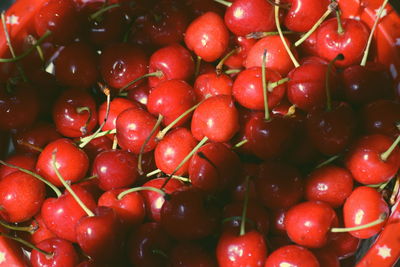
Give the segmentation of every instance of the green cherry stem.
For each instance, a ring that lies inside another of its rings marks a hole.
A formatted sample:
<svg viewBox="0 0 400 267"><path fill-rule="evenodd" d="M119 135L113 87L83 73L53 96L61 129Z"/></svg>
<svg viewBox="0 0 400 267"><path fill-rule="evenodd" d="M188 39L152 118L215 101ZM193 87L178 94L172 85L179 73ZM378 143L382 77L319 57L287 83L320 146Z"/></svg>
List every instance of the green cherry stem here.
<svg viewBox="0 0 400 267"><path fill-rule="evenodd" d="M267 87L268 91L268 92L272 92L274 88L283 84L289 81L290 79L286 77L287 78L282 78L282 79L275 82L269 82Z"/></svg>
<svg viewBox="0 0 400 267"><path fill-rule="evenodd" d="M234 53L238 52L238 50L240 49L236 48L232 50L223 57L219 62L216 67L216 71L217 75L221 75L223 71L222 69L223 69L224 64L228 58L232 56Z"/></svg>
<svg viewBox="0 0 400 267"><path fill-rule="evenodd" d="M114 134L116 133L116 129L111 129L113 130L102 131L96 134L96 133L89 136L84 137L80 139L81 144L82 143L86 143L87 141L87 143L96 138L97 138L108 135L109 134Z"/></svg>
<svg viewBox="0 0 400 267"><path fill-rule="evenodd" d="M345 228L331 228L331 230L330 231L334 233L346 232L362 230L380 224L386 220L387 216L386 212L380 215L380 216L378 219L372 222L366 224L353 227Z"/></svg>
<svg viewBox="0 0 400 267"><path fill-rule="evenodd" d="M41 249L26 241L21 238L12 236L8 234L1 232L0 231L0 236L3 236L9 239L11 239L20 243L24 245L25 246L37 251L42 254L49 258L51 258L55 255L52 253L50 253L42 249Z"/></svg>
<svg viewBox="0 0 400 267"><path fill-rule="evenodd" d="M243 206L241 219L240 228L240 236L243 236L246 232L245 233L245 228L247 213L248 204L249 196L249 183L250 177L248 176L246 176L245 183L246 189L244 197L244 201Z"/></svg>
<svg viewBox="0 0 400 267"><path fill-rule="evenodd" d="M194 78L195 78L199 75L200 71L201 62L202 58L199 56L197 56L196 59L195 69Z"/></svg>
<svg viewBox="0 0 400 267"><path fill-rule="evenodd" d="M326 73L325 74L325 83L326 101L326 111L331 111L332 107L331 93L330 86L330 74L334 65L334 63L338 60L342 60L344 59L344 55L343 54L339 54L330 62L329 62Z"/></svg>
<svg viewBox="0 0 400 267"><path fill-rule="evenodd" d="M334 161L340 157L340 155L334 155L316 166L315 169L320 168L324 166L329 164Z"/></svg>
<svg viewBox="0 0 400 267"><path fill-rule="evenodd" d="M400 142L400 135L399 135L389 148L384 152L380 155L381 160L385 162L386 162L389 157L393 151L397 146Z"/></svg>
<svg viewBox="0 0 400 267"><path fill-rule="evenodd" d="M36 227L32 225L26 226L21 226L11 225L1 220L0 221L0 225L7 229L16 231L27 232L31 234L32 234L38 229L37 225Z"/></svg>
<svg viewBox="0 0 400 267"><path fill-rule="evenodd" d="M139 77L136 79L130 82L121 88L120 91L124 91L125 90L132 85L141 80L145 78L152 77L161 77L163 76L163 72L159 70L151 73L148 73Z"/></svg>
<svg viewBox="0 0 400 267"><path fill-rule="evenodd" d="M341 18L341 14L340 10L336 10L336 14L338 25L337 33L340 35L343 35L344 33L344 31Z"/></svg>
<svg viewBox="0 0 400 267"><path fill-rule="evenodd" d="M94 13L89 16L90 20L94 20L96 19L103 14L109 10L114 9L112 8L120 7L120 4L116 3L117 4L113 4L100 9Z"/></svg>
<svg viewBox="0 0 400 267"><path fill-rule="evenodd" d="M223 5L227 7L230 7L232 4L233 3L228 1L222 0L214 0L214 1Z"/></svg>
<svg viewBox="0 0 400 267"><path fill-rule="evenodd" d="M235 143L234 148L238 148L242 146L248 142L248 141L249 140L246 139L242 140L236 144Z"/></svg>
<svg viewBox="0 0 400 267"><path fill-rule="evenodd" d="M279 32L277 31L272 31L270 32L256 32L250 33L246 35L246 39L260 39L268 36L272 36L279 35ZM291 31L282 31L283 34L295 34L295 32Z"/></svg>
<svg viewBox="0 0 400 267"><path fill-rule="evenodd" d="M270 116L268 102L268 92L266 78L266 55L267 51L265 49L262 56L262 78L263 94L264 102L265 116L265 120L270 120Z"/></svg>
<svg viewBox="0 0 400 267"><path fill-rule="evenodd" d="M167 195L162 189L159 189L154 187L144 186L140 186L142 187L137 187L129 189L126 190L120 193L117 197L118 200L120 200L126 195L133 192L143 191L147 190L148 191L152 191L158 193L164 197Z"/></svg>

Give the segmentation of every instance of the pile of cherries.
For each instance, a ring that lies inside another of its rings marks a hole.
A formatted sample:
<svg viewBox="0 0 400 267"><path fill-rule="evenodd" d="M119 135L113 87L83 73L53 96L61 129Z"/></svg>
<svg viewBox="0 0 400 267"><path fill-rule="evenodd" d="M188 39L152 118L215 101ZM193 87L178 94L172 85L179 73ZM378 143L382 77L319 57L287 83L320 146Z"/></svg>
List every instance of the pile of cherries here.
<svg viewBox="0 0 400 267"><path fill-rule="evenodd" d="M362 240L377 236L378 240L356 266L392 266L400 255L400 211L397 206L400 179L396 176L400 167L400 104L386 67L375 60L373 34L388 0L383 1L372 30L360 20L341 17L340 4L333 0L161 0L157 1L45 0L29 25L25 39L7 40L8 52L0 60L0 231L0 263L6 266L89 266L188 267L355 266L355 255ZM5 37L12 33L13 26L3 13L2 18ZM11 144L14 148L11 154L6 152Z"/></svg>

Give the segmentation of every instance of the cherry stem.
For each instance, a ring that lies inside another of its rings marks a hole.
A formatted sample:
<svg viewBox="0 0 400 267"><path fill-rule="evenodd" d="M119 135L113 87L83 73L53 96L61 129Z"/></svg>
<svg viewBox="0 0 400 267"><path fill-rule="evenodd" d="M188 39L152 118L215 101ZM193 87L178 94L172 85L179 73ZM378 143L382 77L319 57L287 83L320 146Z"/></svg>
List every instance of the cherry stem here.
<svg viewBox="0 0 400 267"><path fill-rule="evenodd" d="M266 55L267 51L265 49L262 56L262 78L263 94L264 102L265 116L265 120L270 120L270 116L268 102L268 98L266 76Z"/></svg>
<svg viewBox="0 0 400 267"><path fill-rule="evenodd" d="M160 125L164 117L162 116L164 115L159 114L158 118L155 124L150 133L146 138L140 149L139 155L138 158L138 164L137 169L138 167L138 173L141 175L145 174L144 173L142 169L142 159L144 151L145 148L148 143Z"/></svg>
<svg viewBox="0 0 400 267"><path fill-rule="evenodd" d="M235 143L234 148L238 148L242 146L248 142L248 141L249 140L246 139L242 140L236 144Z"/></svg>
<svg viewBox="0 0 400 267"><path fill-rule="evenodd" d="M334 161L340 157L340 155L337 155L333 156L324 161L316 166L315 169L317 169L329 164Z"/></svg>
<svg viewBox="0 0 400 267"><path fill-rule="evenodd" d="M247 212L249 196L249 183L250 177L248 176L246 176L245 183L246 187L246 191L245 191L243 207L241 219L240 230L240 236L243 236L245 233L245 228Z"/></svg>
<svg viewBox="0 0 400 267"><path fill-rule="evenodd" d="M160 70L150 73L148 73L130 82L126 85L121 88L120 91L124 91L125 90L132 85L141 80L145 78L152 77L161 77L163 76L163 72Z"/></svg>
<svg viewBox="0 0 400 267"><path fill-rule="evenodd" d="M60 173L57 166L56 157L57 150L55 149L52 154L52 165L55 172L57 176L63 185L66 189L72 196L79 205L86 213L89 217L92 217L96 215L81 201L81 200L72 189L68 183L65 180Z"/></svg>
<svg viewBox="0 0 400 267"><path fill-rule="evenodd" d="M389 202L392 206L393 205L396 203L396 198L399 192L400 186L400 176L397 176L396 179L396 181L393 189L392 192Z"/></svg>
<svg viewBox="0 0 400 267"><path fill-rule="evenodd" d="M331 230L330 231L334 233L347 232L362 230L380 224L386 220L387 216L387 214L386 213L382 213L378 219L372 222L366 224L353 227L345 228L331 228Z"/></svg>
<svg viewBox="0 0 400 267"><path fill-rule="evenodd" d="M381 160L385 162L386 162L389 157L393 151L397 146L400 142L400 135L399 135L389 148L384 152L380 155Z"/></svg>
<svg viewBox="0 0 400 267"><path fill-rule="evenodd" d="M146 177L150 177L154 175L158 174L162 172L160 169L157 169L153 171L146 174Z"/></svg>
<svg viewBox="0 0 400 267"><path fill-rule="evenodd" d="M364 52L362 60L360 64L360 65L364 67L366 65L369 52L371 43L372 43L372 40L374 33L376 30L378 23L381 18L382 13L384 9L388 2L388 0L384 0L384 1L379 10L377 14L377 18L376 18L370 33L367 43L367 45Z"/></svg>
<svg viewBox="0 0 400 267"><path fill-rule="evenodd" d="M286 114L285 113L285 117L289 117L295 114L296 112L296 105L291 105L288 110Z"/></svg>
<svg viewBox="0 0 400 267"><path fill-rule="evenodd" d="M224 5L228 7L230 7L233 3L228 1L220 0L213 0L216 2Z"/></svg>
<svg viewBox="0 0 400 267"><path fill-rule="evenodd" d="M341 14L340 10L336 10L336 14L338 25L337 33L340 35L343 35L344 33L344 31L341 19Z"/></svg>
<svg viewBox="0 0 400 267"><path fill-rule="evenodd" d="M293 54L288 45L283 35L279 19L279 6L277 5L276 4L274 8L275 10L275 21L278 32L280 37L287 52L293 63L295 67L299 67L300 65ZM279 4L279 0L277 0L278 5Z"/></svg>
<svg viewBox="0 0 400 267"><path fill-rule="evenodd" d="M295 47L297 47L303 43L322 23L333 11L337 10L338 5L336 1L332 1L328 7L328 8L326 11L320 18L307 33L304 34L299 40L294 43Z"/></svg>
<svg viewBox="0 0 400 267"><path fill-rule="evenodd" d="M330 74L332 70L332 68L334 64L337 60L342 60L344 59L344 55L343 54L339 54L330 62L329 62L326 73L325 74L325 82L326 100L326 111L331 111L332 107L331 93L330 86Z"/></svg>
<svg viewBox="0 0 400 267"><path fill-rule="evenodd" d="M105 125L109 115L110 105L110 98L111 98L110 94L110 90L107 88L103 88L103 92L106 96L107 97L106 104L106 113L103 121L99 128L91 135L86 140L82 142L83 139L81 139L81 143L79 145L80 148L83 148L94 139L96 138L101 131L104 126ZM101 88L103 86L99 84Z"/></svg>
<svg viewBox="0 0 400 267"><path fill-rule="evenodd" d="M31 144L30 143L19 139L18 141L17 139L17 144L23 146L27 147L28 148L38 152L42 152L43 150L43 149L35 145Z"/></svg>
<svg viewBox="0 0 400 267"><path fill-rule="evenodd" d="M52 34L50 33L52 32L48 31L38 40L28 49L23 53L19 55L12 58L0 58L0 63L15 62L20 60L24 58L30 54L31 52L37 48L39 48L40 44L43 43L48 36Z"/></svg>
<svg viewBox="0 0 400 267"><path fill-rule="evenodd" d="M289 3L285 4L283 4L277 3L271 0L267 0L267 3L268 1L271 5L280 7L281 8L288 9L290 8L290 4Z"/></svg>
<svg viewBox="0 0 400 267"><path fill-rule="evenodd" d="M118 141L116 135L114 135L113 139L112 150L113 150L117 149L118 145Z"/></svg>
<svg viewBox="0 0 400 267"><path fill-rule="evenodd" d="M194 76L195 78L199 75L200 71L200 67L202 58L199 56L197 56L196 60L195 71Z"/></svg>
<svg viewBox="0 0 400 267"><path fill-rule="evenodd" d="M126 190L120 193L117 197L118 200L120 200L126 195L133 192L143 191L147 190L148 191L152 191L158 193L164 197L167 195L162 189L159 189L154 187L144 186L140 186L142 187L137 187L129 189Z"/></svg>
<svg viewBox="0 0 400 267"><path fill-rule="evenodd" d="M82 183L83 182L90 181L90 180L98 178L98 175L94 175L86 177L76 183Z"/></svg>
<svg viewBox="0 0 400 267"><path fill-rule="evenodd" d="M228 75L233 74L239 73L243 70L239 69L229 69L224 72L224 73Z"/></svg>
<svg viewBox="0 0 400 267"><path fill-rule="evenodd" d="M231 221L237 220L242 221L242 217L240 216L233 216L225 218L222 221L222 223L225 223ZM254 221L248 218L245 218L245 222L248 223L252 223L250 224L256 225Z"/></svg>
<svg viewBox="0 0 400 267"><path fill-rule="evenodd" d="M118 7L120 7L120 4L116 3L117 4L114 4L104 7L100 9L94 13L89 16L90 20L94 20L96 19L104 13L111 9Z"/></svg>
<svg viewBox="0 0 400 267"><path fill-rule="evenodd" d="M90 122L92 117L92 113L90 108L86 106L82 106L84 107L77 107L76 110L77 113L80 114L86 111L87 113L88 111L88 117L86 122L85 125L80 128L81 133L84 135L88 134L87 133L87 128Z"/></svg>
<svg viewBox="0 0 400 267"><path fill-rule="evenodd" d="M0 225L7 229L16 231L27 232L31 234L33 234L38 228L39 227L31 225L29 226L21 226L11 225L5 222L0 220Z"/></svg>
<svg viewBox="0 0 400 267"><path fill-rule="evenodd" d="M255 32L247 34L246 37L248 39L260 39L268 36L272 36L279 35L279 32L277 31L271 31L269 32ZM290 31L282 31L283 34L293 34L296 32Z"/></svg>
<svg viewBox="0 0 400 267"><path fill-rule="evenodd" d="M159 249L152 249L152 254L159 255L165 258L166 259L170 258L169 257L165 252Z"/></svg>
<svg viewBox="0 0 400 267"><path fill-rule="evenodd" d="M168 125L161 131L157 134L156 139L161 141L168 132L171 129L182 119L188 115L190 113L196 109L202 102L202 101L197 104L193 106L184 112L178 117Z"/></svg>
<svg viewBox="0 0 400 267"><path fill-rule="evenodd" d="M103 131L98 133L93 134L89 136L83 137L80 139L80 142L83 143L87 142L88 139L89 141L89 142L94 139L111 134L115 134L116 133L116 129L112 129L112 130Z"/></svg>
<svg viewBox="0 0 400 267"><path fill-rule="evenodd" d="M208 140L208 137L205 136L192 150L178 165L171 174L169 174L167 178L161 188L162 189L163 189L172 177L187 161L196 153L198 149L204 145Z"/></svg>
<svg viewBox="0 0 400 267"><path fill-rule="evenodd" d="M5 16L5 12L4 10L1 14L1 19L4 32L6 40L6 42L9 48L9 50L11 54L14 59L16 58L16 55L12 45L11 39L7 27ZM19 62L16 62L16 65L19 72L24 82L28 82L28 80Z"/></svg>
<svg viewBox="0 0 400 267"><path fill-rule="evenodd" d="M240 49L236 48L232 50L223 57L219 62L216 67L216 72L218 76L222 74L223 71L222 71L225 61Z"/></svg>
<svg viewBox="0 0 400 267"><path fill-rule="evenodd" d="M44 250L39 248L32 244L26 241L21 238L12 236L8 234L1 232L0 231L0 236L3 236L9 239L15 240L16 241L30 248L35 250L49 258L51 258L55 255L52 253L50 253Z"/></svg>
<svg viewBox="0 0 400 267"><path fill-rule="evenodd" d="M2 164L8 167L17 169L20 171L30 175L34 177L44 183L52 189L55 193L57 197L61 196L62 194L60 190L55 186L45 179L39 175L31 171L20 167L9 163L3 162L5 161L0 160L0 164Z"/></svg>
<svg viewBox="0 0 400 267"><path fill-rule="evenodd" d="M289 81L290 79L286 77L287 78L284 78L275 82L269 82L267 88L268 88L268 92L272 92L274 88L283 84Z"/></svg>

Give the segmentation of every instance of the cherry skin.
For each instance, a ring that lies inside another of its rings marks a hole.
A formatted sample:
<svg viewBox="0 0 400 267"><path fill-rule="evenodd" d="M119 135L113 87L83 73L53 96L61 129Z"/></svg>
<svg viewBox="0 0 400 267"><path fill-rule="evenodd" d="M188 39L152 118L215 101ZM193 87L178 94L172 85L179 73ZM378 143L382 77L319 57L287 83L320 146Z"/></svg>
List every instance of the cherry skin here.
<svg viewBox="0 0 400 267"><path fill-rule="evenodd" d="M189 130L185 128L177 128L170 132L158 143L154 152L154 156L157 168L163 172L167 174L172 174L173 171L177 175L184 175L188 173L189 162L187 162L181 167L177 170L175 170L182 161L193 149L197 144L197 140L194 138Z"/></svg>
<svg viewBox="0 0 400 267"><path fill-rule="evenodd" d="M348 258L356 253L359 247L360 243L361 243L359 238L354 237L354 236L347 232L342 232L344 233L335 233L332 235L330 240L327 246L329 249L335 252L336 256L340 259Z"/></svg>
<svg viewBox="0 0 400 267"><path fill-rule="evenodd" d="M192 186L206 192L213 193L222 191L231 188L238 178L241 163L239 157L230 149L221 143L208 143L198 149L197 153L192 156L189 166L189 176Z"/></svg>
<svg viewBox="0 0 400 267"><path fill-rule="evenodd" d="M83 149L86 154L87 154L90 163L89 168L91 171L93 164L93 162L97 155L106 150L110 150L112 149L113 141L107 136L102 136L92 139Z"/></svg>
<svg viewBox="0 0 400 267"><path fill-rule="evenodd" d="M344 204L343 211L344 225L348 228L367 224L376 220L383 214L389 215L389 208L387 204L383 198L380 193L373 188L365 186L360 186L353 191ZM385 219L383 222L377 225L366 228L361 230L348 232L352 235L358 238L365 239L369 238L380 232L385 223Z"/></svg>
<svg viewBox="0 0 400 267"><path fill-rule="evenodd" d="M294 68L294 65L285 49L282 41L278 35L273 36L268 36L261 39L255 43L249 51L244 65L246 68L257 67L262 67L262 60L264 51L266 50L266 68L274 70L280 73L284 77L288 74L290 70ZM285 39L286 43L291 47L290 41L286 37ZM292 52L296 53L293 49Z"/></svg>
<svg viewBox="0 0 400 267"><path fill-rule="evenodd" d="M317 169L310 173L306 180L305 189L305 196L307 200L314 201L322 201L329 204L334 208L338 208L343 205L348 196L352 193L353 187L353 178L351 174L347 169L339 167L332 165L327 165Z"/></svg>
<svg viewBox="0 0 400 267"><path fill-rule="evenodd" d="M32 220L31 226L35 229L36 229L28 238L24 235L24 239L27 240L33 244L36 245L45 240L48 239L57 237L55 234L48 229L40 213L38 213Z"/></svg>
<svg viewBox="0 0 400 267"><path fill-rule="evenodd" d="M270 234L275 235L281 236L285 236L288 238L287 236L284 221L285 223L285 217L287 210L288 209L278 209L270 211Z"/></svg>
<svg viewBox="0 0 400 267"><path fill-rule="evenodd" d="M185 36L184 40L187 47L194 52L197 56L201 57L204 61L208 62L212 62L216 60L223 55L226 50L228 46L229 40L229 34L228 30L225 25L223 19L217 14L213 12L207 12L191 22L186 30Z"/></svg>
<svg viewBox="0 0 400 267"><path fill-rule="evenodd" d="M312 252L316 257L320 265L320 266L333 267L339 267L341 266L339 262L339 260L334 251L333 251L328 247L322 247L324 248L314 249L313 248Z"/></svg>
<svg viewBox="0 0 400 267"><path fill-rule="evenodd" d="M182 46L178 44L172 44L162 48L154 52L150 58L149 65L149 73L159 71L163 72L161 77L149 77L149 83L150 87L155 87L164 81L169 80L175 79L187 81L193 76L195 67L193 59L190 53L187 49Z"/></svg>
<svg viewBox="0 0 400 267"><path fill-rule="evenodd" d="M69 45L64 48L57 57L55 61L55 75L58 81L65 86L81 88L88 88L96 83L99 75L97 65L98 67L98 57L95 50L87 44L83 42L78 42Z"/></svg>
<svg viewBox="0 0 400 267"><path fill-rule="evenodd" d="M234 105L232 97L225 95L219 95L210 97L201 103L194 112L191 124L191 130L194 136L198 141L206 137L215 142L225 142L231 139L238 130L239 129L238 118L238 112Z"/></svg>
<svg viewBox="0 0 400 267"><path fill-rule="evenodd" d="M264 92L262 80L262 71L260 67L253 67L248 69L241 71L235 80L232 89L233 95L238 103L244 107L254 110L264 110ZM267 86L268 100L268 106L272 108L280 102L284 96L286 90L286 86L287 85L283 84L270 89ZM266 80L267 84L279 81L282 77L278 72L268 69L265 70Z"/></svg>
<svg viewBox="0 0 400 267"><path fill-rule="evenodd" d="M144 52L140 49L133 45L124 43L116 43L109 46L103 50L100 59L100 66L99 66L101 74L106 83L113 88L120 89L127 85L131 82L147 73L148 59ZM128 87L128 91L141 82L140 81Z"/></svg>
<svg viewBox="0 0 400 267"><path fill-rule="evenodd" d="M91 132L97 126L97 109L95 101L89 93L78 89L70 89L63 92L63 93L55 102L52 114L55 125L58 132L67 137L81 137Z"/></svg>
<svg viewBox="0 0 400 267"><path fill-rule="evenodd" d="M140 225L144 220L146 213L144 198L142 196L139 192L132 192L126 195L122 199L118 199L119 194L127 189L122 188L110 190L102 194L98 200L98 206L103 206L113 208L118 215L122 223L127 229L131 229L131 227Z"/></svg>
<svg viewBox="0 0 400 267"><path fill-rule="evenodd" d="M42 206L41 213L43 220L48 228L59 237L72 242L77 242L75 227L79 220L81 218L87 215L85 211L81 208L71 194L66 192L58 198L49 198L45 200ZM84 188L78 185L72 185L71 188L83 203L92 211L96 208L96 203L91 194Z"/></svg>
<svg viewBox="0 0 400 267"><path fill-rule="evenodd" d="M136 87L129 90L127 95L127 99L138 102L139 103L143 106L146 106L148 102L148 97L150 90L150 88L148 84L147 83L143 83L136 86Z"/></svg>
<svg viewBox="0 0 400 267"><path fill-rule="evenodd" d="M117 118L116 122L116 126L117 132L116 134L119 146L124 149L128 150L133 153L139 154L142 146L150 134L155 125L157 120L151 114L144 110L136 108L129 108L120 113ZM144 148L143 153L148 152L154 149L156 145L156 135L158 131L156 130L147 143Z"/></svg>
<svg viewBox="0 0 400 267"><path fill-rule="evenodd" d="M233 41L231 38L231 42L233 42L232 46L236 49L236 52L234 53L229 57L228 57L224 63L224 65L232 69L238 68L242 68L247 57L249 51L257 41L256 39L249 39L243 36L233 36Z"/></svg>
<svg viewBox="0 0 400 267"><path fill-rule="evenodd" d="M287 245L289 246L284 246L278 249L273 252L268 256L266 261L264 267L270 267L279 266L283 264L288 264L299 267L320 267L319 263L316 257L307 249L303 247L296 245Z"/></svg>
<svg viewBox="0 0 400 267"><path fill-rule="evenodd" d="M183 113L187 110L194 106L195 102L195 97L193 89L189 84L182 80L168 80L161 83L159 85L152 89L148 97L148 101L147 105L148 111L154 115L158 115L160 114L164 116L163 121L164 125L168 125L176 119ZM189 119L189 115L177 122L176 126L181 126Z"/></svg>
<svg viewBox="0 0 400 267"><path fill-rule="evenodd" d="M258 199L262 204L270 209L288 208L299 202L302 198L304 193L304 182L299 172L296 168L284 163L276 162L266 162L261 165L255 180L255 186L258 198Z"/></svg>
<svg viewBox="0 0 400 267"><path fill-rule="evenodd" d="M170 257L171 267L194 267L198 266L207 267L217 267L218 265L214 255L213 255L198 243L190 242L181 242L173 247L170 253Z"/></svg>
<svg viewBox="0 0 400 267"><path fill-rule="evenodd" d="M300 245L311 248L321 248L328 243L331 228L337 226L338 222L338 219L334 210L327 204L323 202L313 201L307 201L291 207L285 214L285 228L290 239L297 244Z"/></svg>
<svg viewBox="0 0 400 267"><path fill-rule="evenodd" d="M10 174L0 180L0 195L1 217L6 221L15 223L27 221L39 212L46 195L44 183L28 174L19 171Z"/></svg>
<svg viewBox="0 0 400 267"><path fill-rule="evenodd" d="M226 25L231 32L238 36L245 36L248 34L255 32L267 32L275 30L274 10L273 6L267 1L257 0L235 0L226 10L224 19Z"/></svg>
<svg viewBox="0 0 400 267"><path fill-rule="evenodd" d="M37 157L31 154L22 154L18 153L8 157L5 161L7 163L26 169L30 171L34 171L36 165ZM0 165L0 181L5 177L10 174L13 173L18 172L18 169L9 167L4 165Z"/></svg>
<svg viewBox="0 0 400 267"><path fill-rule="evenodd" d="M52 161L52 154L56 151L57 153L56 162L59 171L63 178L67 181L76 182L83 178L86 174L88 169L89 161L87 156L84 151L75 146L71 140L67 139L57 139L47 145L39 156L36 166L36 170L38 174L42 176L53 184L57 186L62 186L61 182L57 176L53 167Z"/></svg>
<svg viewBox="0 0 400 267"><path fill-rule="evenodd" d="M330 3L330 0L325 0L316 2L311 0L293 0L284 20L284 24L289 30L297 32L306 32L311 29L314 25L326 11Z"/></svg>
<svg viewBox="0 0 400 267"><path fill-rule="evenodd" d="M345 163L347 168L352 174L355 180L363 184L377 184L385 182L391 179L395 175L399 168L400 160L400 152L398 148L395 148L386 161L382 159L381 156L391 145L393 141L390 137L379 134L374 134L361 137L356 141L350 149L346 157Z"/></svg>
<svg viewBox="0 0 400 267"><path fill-rule="evenodd" d="M341 19L343 29L343 33L338 33L338 23L336 18L331 18L320 25L317 31L316 42L316 49L319 56L328 60L331 61L339 54L344 54L344 60L340 60L335 62L336 65L342 67L346 67L360 62L368 40L369 31L366 25L361 21L350 19Z"/></svg>
<svg viewBox="0 0 400 267"><path fill-rule="evenodd" d="M117 188L128 187L135 183L138 177L137 167L138 163L137 157L132 153L127 151L121 150L108 150L102 152L96 156L93 164L92 175L96 175L99 182L98 183L99 188L105 191Z"/></svg>
<svg viewBox="0 0 400 267"><path fill-rule="evenodd" d="M211 96L220 95L232 95L232 87L233 83L232 79L228 76L224 74L219 75L214 72L209 73L205 73L198 76L195 81L194 85L194 89L196 96L197 101L201 101Z"/></svg>
<svg viewBox="0 0 400 267"><path fill-rule="evenodd" d="M220 267L228 267L251 266L263 266L267 252L267 247L263 235L256 231L249 231L242 235L238 235L229 231L227 231L220 236L217 245L216 252L218 263Z"/></svg>
<svg viewBox="0 0 400 267"><path fill-rule="evenodd" d="M52 238L41 241L37 246L37 247L53 255L49 257L41 253L36 250L32 250L31 254L30 261L33 267L51 266L56 267L74 267L78 264L79 260L79 256L72 243L68 241L61 238Z"/></svg>

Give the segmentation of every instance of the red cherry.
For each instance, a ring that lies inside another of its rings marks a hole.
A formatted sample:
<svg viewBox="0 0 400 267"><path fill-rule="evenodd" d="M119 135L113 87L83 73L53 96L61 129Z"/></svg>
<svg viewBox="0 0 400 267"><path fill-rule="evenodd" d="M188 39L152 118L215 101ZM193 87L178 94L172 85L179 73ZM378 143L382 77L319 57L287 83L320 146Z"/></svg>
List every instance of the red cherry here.
<svg viewBox="0 0 400 267"><path fill-rule="evenodd" d="M320 266L333 267L340 267L339 259L338 258L334 251L333 251L328 247L322 247L324 248L314 249L313 248L312 252L316 257L320 265Z"/></svg>
<svg viewBox="0 0 400 267"><path fill-rule="evenodd" d="M306 180L305 191L306 200L321 201L326 202L334 208L337 208L343 205L348 196L352 193L353 187L353 178L350 172L346 169L339 167L331 165L326 165L311 172Z"/></svg>
<svg viewBox="0 0 400 267"><path fill-rule="evenodd" d="M213 12L207 12L191 22L186 30L185 37L185 43L187 47L204 60L208 62L214 61L221 57L226 50L228 46L229 40L229 34L228 30L225 25L223 19L217 14Z"/></svg>
<svg viewBox="0 0 400 267"><path fill-rule="evenodd" d="M359 238L357 238L346 232L342 232L344 233L336 233L332 235L329 243L328 246L329 249L335 252L336 256L340 259L348 258L356 253L359 247L360 243L361 243Z"/></svg>
<svg viewBox="0 0 400 267"><path fill-rule="evenodd" d="M285 217L287 210L285 209L275 209L277 210L272 210L270 213L270 233L274 235L285 236L288 238L286 233L285 224Z"/></svg>
<svg viewBox="0 0 400 267"><path fill-rule="evenodd" d="M137 166L138 166L138 162L137 158L134 154L127 151L119 150L106 150L97 155L94 161L93 165L92 174L97 176L99 188L105 191L117 188L127 187L133 185L136 181L138 177Z"/></svg>
<svg viewBox="0 0 400 267"><path fill-rule="evenodd" d="M41 241L37 246L37 247L53 255L50 257L41 253L36 250L32 250L30 260L33 267L51 266L54 267L75 267L79 261L77 252L72 244L72 243L60 238L52 238Z"/></svg>
<svg viewBox="0 0 400 267"><path fill-rule="evenodd" d="M143 105L144 106L146 106L148 102L148 97L150 89L149 85L146 83L142 83L133 88L128 91L127 99L135 101Z"/></svg>
<svg viewBox="0 0 400 267"><path fill-rule="evenodd" d="M312 28L315 24L327 10L330 3L330 1L328 0L317 1L317 2L310 0L292 0L291 3L290 8L285 17L284 23L287 28L292 31L299 32L306 32Z"/></svg>
<svg viewBox="0 0 400 267"><path fill-rule="evenodd" d="M330 233L330 229L338 224L338 220L335 211L327 204L323 202L313 201L307 201L291 207L285 214L285 226L287 233L291 240L300 245L312 248L320 248L327 244Z"/></svg>
<svg viewBox="0 0 400 267"><path fill-rule="evenodd" d="M30 171L34 171L36 165L37 157L31 154L16 154L8 157L5 161L7 163L26 169ZM4 165L0 165L0 181L5 177L10 174L13 173L18 172L18 169L9 167Z"/></svg>
<svg viewBox="0 0 400 267"><path fill-rule="evenodd" d="M75 146L71 140L67 139L59 139L52 142L47 145L39 156L36 166L36 170L38 174L42 176L53 184L57 186L63 186L56 174L52 164L52 155L54 151L57 151L57 157L56 162L59 171L66 181L76 182L85 177L88 169L89 161L87 156L84 151Z"/></svg>
<svg viewBox="0 0 400 267"><path fill-rule="evenodd" d="M224 19L226 25L231 32L238 36L245 36L248 34L255 32L266 32L271 31L275 29L274 10L273 6L267 1L259 0L235 0L226 10Z"/></svg>
<svg viewBox="0 0 400 267"><path fill-rule="evenodd" d="M378 192L373 188L365 186L360 186L353 191L344 204L343 209L344 224L346 228L364 225L372 222L380 218L384 213L385 215L389 214L389 209L387 204L379 192ZM385 224L385 219L382 222L374 226L369 227L361 230L355 231L350 231L349 233L354 236L358 238L364 239L369 238L373 236L379 232Z"/></svg>
<svg viewBox="0 0 400 267"><path fill-rule="evenodd" d="M279 266L283 264L289 264L298 267L320 267L319 263L316 257L310 251L303 247L295 245L287 245L289 246L284 246L276 250L268 256L266 261L264 267L270 267Z"/></svg>
<svg viewBox="0 0 400 267"><path fill-rule="evenodd" d="M238 120L238 112L234 105L232 97L225 95L219 95L210 97L200 104L195 111L192 118L191 127L193 135L197 140L201 140L204 137L216 142L225 142L231 139L238 130L239 129Z"/></svg>
<svg viewBox="0 0 400 267"><path fill-rule="evenodd" d="M355 180L363 184L377 184L385 182L391 179L398 171L400 162L400 151L396 147L387 159L382 159L382 155L392 145L393 141L390 137L379 134L369 135L362 137L356 141L346 156L346 166L352 174Z"/></svg>
<svg viewBox="0 0 400 267"><path fill-rule="evenodd" d="M199 244L190 242L181 242L174 246L171 251L170 255L171 267L194 267L198 266L207 267L217 267L218 265L214 255L212 254Z"/></svg>
<svg viewBox="0 0 400 267"><path fill-rule="evenodd" d="M31 237L29 238L32 243L36 245L45 240L48 239L57 237L55 234L48 229L40 213L36 215L32 221L31 225L36 229L31 235Z"/></svg>
<svg viewBox="0 0 400 267"><path fill-rule="evenodd" d="M228 76L224 74L218 75L215 71L210 73L205 73L198 76L195 81L194 86L194 90L196 95L197 101L201 101L211 96L222 95L232 95L232 87L233 83L232 79Z"/></svg>

